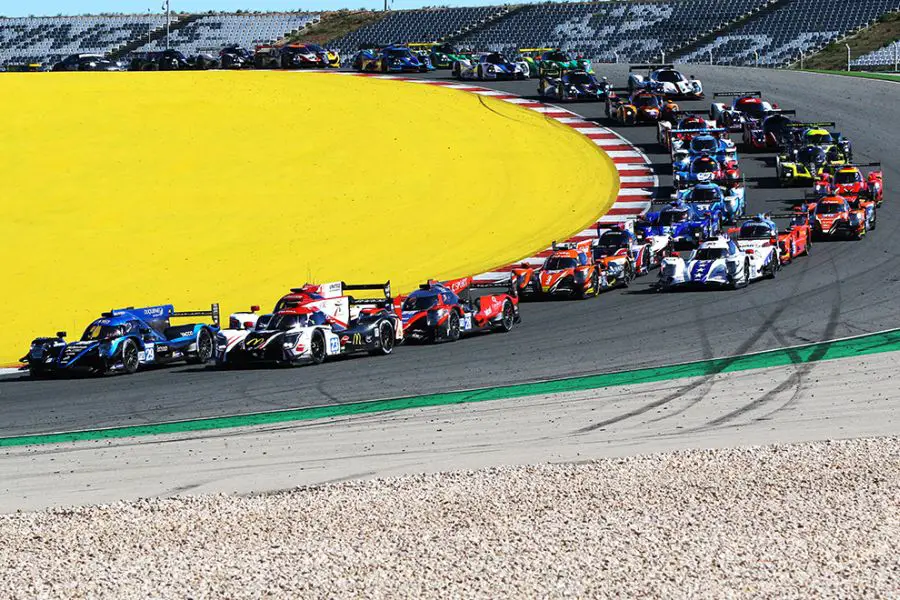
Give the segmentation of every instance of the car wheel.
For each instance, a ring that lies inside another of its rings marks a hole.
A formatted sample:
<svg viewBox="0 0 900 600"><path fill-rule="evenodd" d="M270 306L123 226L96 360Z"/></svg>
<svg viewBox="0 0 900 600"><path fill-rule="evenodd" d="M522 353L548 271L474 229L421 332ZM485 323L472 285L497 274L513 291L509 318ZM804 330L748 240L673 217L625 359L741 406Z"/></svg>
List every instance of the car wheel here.
<svg viewBox="0 0 900 600"><path fill-rule="evenodd" d="M135 341L129 338L123 341L121 351L122 362L125 373L132 374L138 370L139 364L139 352Z"/></svg>
<svg viewBox="0 0 900 600"><path fill-rule="evenodd" d="M634 265L631 261L627 261L624 269L623 280L623 287L628 287L635 278L636 277Z"/></svg>
<svg viewBox="0 0 900 600"><path fill-rule="evenodd" d="M773 257L770 263L766 268L766 277L769 279L775 279L779 266L777 262L777 257L773 256Z"/></svg>
<svg viewBox="0 0 900 600"><path fill-rule="evenodd" d="M212 358L214 351L214 341L212 335L208 329L204 328L198 333L196 342L197 348L197 355L187 359L186 362L190 364L206 364Z"/></svg>
<svg viewBox="0 0 900 600"><path fill-rule="evenodd" d="M484 75L483 68L479 65L477 68L477 76L478 80L483 81L484 79Z"/></svg>
<svg viewBox="0 0 900 600"><path fill-rule="evenodd" d="M369 351L369 354L374 356L387 355L391 354L394 347L395 340L394 333L394 329L388 321L383 321L379 324L378 333L380 343L379 348L374 349Z"/></svg>
<svg viewBox="0 0 900 600"><path fill-rule="evenodd" d="M311 339L310 346L311 359L313 364L320 364L324 362L326 357L326 353L325 338L324 333L318 329L313 332Z"/></svg>
<svg viewBox="0 0 900 600"><path fill-rule="evenodd" d="M502 316L496 328L497 331L504 332L508 332L512 329L515 319L515 311L511 301L508 300L503 303Z"/></svg>
<svg viewBox="0 0 900 600"><path fill-rule="evenodd" d="M444 338L446 341L453 342L457 341L460 336L460 328L459 315L454 309L449 316L445 327Z"/></svg>
<svg viewBox="0 0 900 600"><path fill-rule="evenodd" d="M29 368L29 376L33 379L43 379L47 377L47 372L42 365L31 365Z"/></svg>
<svg viewBox="0 0 900 600"><path fill-rule="evenodd" d="M877 214L873 214L872 220L871 220L870 224L869 229L873 231L876 229L877 223Z"/></svg>
<svg viewBox="0 0 900 600"><path fill-rule="evenodd" d="M599 272L595 269L591 277L591 287L587 290L583 289L581 293L581 299L585 299L599 295Z"/></svg>

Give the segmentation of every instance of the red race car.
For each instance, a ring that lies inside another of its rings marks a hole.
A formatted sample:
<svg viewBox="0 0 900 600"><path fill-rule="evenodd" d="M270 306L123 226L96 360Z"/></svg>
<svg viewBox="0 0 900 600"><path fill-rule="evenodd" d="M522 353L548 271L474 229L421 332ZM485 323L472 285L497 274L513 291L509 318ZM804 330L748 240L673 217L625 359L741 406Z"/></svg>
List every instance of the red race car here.
<svg viewBox="0 0 900 600"><path fill-rule="evenodd" d="M828 180L831 192L842 196L849 200L857 198L873 201L879 207L883 201L883 177L881 169L881 163L870 163L866 164L850 164L833 168L831 174L824 173L821 179L825 179L824 175L830 175ZM865 175L861 167L876 167Z"/></svg>
<svg viewBox="0 0 900 600"><path fill-rule="evenodd" d="M519 294L524 298L558 297L579 298L588 298L597 295L606 284L605 277L601 274L601 269L594 261L592 251L593 239L575 243L555 244L541 267L537 268L525 266L513 269L513 273Z"/></svg>
<svg viewBox="0 0 900 600"><path fill-rule="evenodd" d="M824 238L847 237L859 240L863 238L868 230L866 208L853 208L844 197L837 195L825 195L806 205L810 216L813 238Z"/></svg>
<svg viewBox="0 0 900 600"><path fill-rule="evenodd" d="M397 314L402 320L405 340L423 342L456 341L465 333L484 330L507 332L520 320L516 287L511 280L503 282L481 282L468 277L444 282L430 280L408 295L397 298L394 305ZM473 295L473 289L506 289L504 293Z"/></svg>
<svg viewBox="0 0 900 600"><path fill-rule="evenodd" d="M796 115L796 110L774 110L761 120L751 119L745 119L742 129L742 140L744 149L748 151L758 151L775 150L781 148L783 141L790 131L790 127L793 122L787 115Z"/></svg>
<svg viewBox="0 0 900 600"><path fill-rule="evenodd" d="M678 105L670 99L644 90L640 90L633 93L629 98L625 98L611 94L607 96L606 109L606 116L627 125L633 125L655 123L661 120L673 120L673 116L679 109Z"/></svg>

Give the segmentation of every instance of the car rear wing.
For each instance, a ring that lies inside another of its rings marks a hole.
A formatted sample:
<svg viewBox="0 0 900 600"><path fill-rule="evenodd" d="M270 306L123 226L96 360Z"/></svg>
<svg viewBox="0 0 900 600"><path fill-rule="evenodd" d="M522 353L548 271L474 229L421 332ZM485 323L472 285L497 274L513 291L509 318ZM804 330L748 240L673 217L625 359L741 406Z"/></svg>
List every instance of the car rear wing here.
<svg viewBox="0 0 900 600"><path fill-rule="evenodd" d="M836 127L836 122L796 122L785 125L788 127L801 129L822 128L827 128Z"/></svg>
<svg viewBox="0 0 900 600"><path fill-rule="evenodd" d="M170 316L174 318L201 317L210 317L216 326L220 326L220 305L217 303L212 303L209 311L179 311L173 312Z"/></svg>
<svg viewBox="0 0 900 600"><path fill-rule="evenodd" d="M111 310L101 314L105 317L119 316L129 314L141 319L149 321L174 318L197 317L210 317L216 325L219 325L220 319L220 309L218 303L212 303L209 311L175 311L174 306L170 304L136 308L132 307Z"/></svg>
<svg viewBox="0 0 900 600"><path fill-rule="evenodd" d="M467 289L471 290L484 289L505 289L509 295L517 295L516 277L511 272L509 276L503 279L489 280L473 280Z"/></svg>
<svg viewBox="0 0 900 600"><path fill-rule="evenodd" d="M729 130L722 128L707 128L705 129L673 129L669 130L671 134L685 133L700 134L704 134L708 135L725 133Z"/></svg>
<svg viewBox="0 0 900 600"><path fill-rule="evenodd" d="M713 97L754 97L761 98L763 92L759 91L729 91L727 92L714 92Z"/></svg>
<svg viewBox="0 0 900 600"><path fill-rule="evenodd" d="M795 115L797 114L795 109L779 109L781 108L775 109L774 108L767 111L770 115L782 114L780 115Z"/></svg>
<svg viewBox="0 0 900 600"><path fill-rule="evenodd" d="M349 284L341 282L343 292L354 291L381 290L384 297L368 298L357 298L348 295L350 305L372 305L382 307L391 306L393 302L390 280L383 283L361 284Z"/></svg>
<svg viewBox="0 0 900 600"><path fill-rule="evenodd" d="M647 70L670 69L674 69L674 64L642 64L638 65L629 65L629 72L637 70Z"/></svg>

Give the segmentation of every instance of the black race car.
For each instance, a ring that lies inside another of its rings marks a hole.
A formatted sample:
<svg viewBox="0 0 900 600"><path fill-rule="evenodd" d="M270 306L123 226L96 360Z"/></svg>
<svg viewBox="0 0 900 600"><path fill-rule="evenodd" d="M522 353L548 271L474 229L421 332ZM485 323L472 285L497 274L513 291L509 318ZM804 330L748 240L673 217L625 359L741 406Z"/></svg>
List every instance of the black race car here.
<svg viewBox="0 0 900 600"><path fill-rule="evenodd" d="M221 69L240 69L251 68L254 66L253 53L247 49L234 44L224 47L219 53L219 60Z"/></svg>
<svg viewBox="0 0 900 600"><path fill-rule="evenodd" d="M70 55L61 61L53 65L52 71L121 71L125 70L124 66L99 54L78 53Z"/></svg>

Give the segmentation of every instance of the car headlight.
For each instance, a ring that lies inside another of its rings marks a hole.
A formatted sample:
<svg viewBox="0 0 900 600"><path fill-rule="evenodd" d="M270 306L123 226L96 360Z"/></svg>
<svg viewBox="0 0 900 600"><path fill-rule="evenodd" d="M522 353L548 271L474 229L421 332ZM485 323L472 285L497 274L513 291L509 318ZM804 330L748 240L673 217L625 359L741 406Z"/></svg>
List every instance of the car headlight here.
<svg viewBox="0 0 900 600"><path fill-rule="evenodd" d="M100 343L98 348L100 355L105 356L110 356L112 351L112 343L109 341L104 341Z"/></svg>
<svg viewBox="0 0 900 600"><path fill-rule="evenodd" d="M283 338L283 348L292 348L296 345L300 337L298 333L288 334Z"/></svg>

